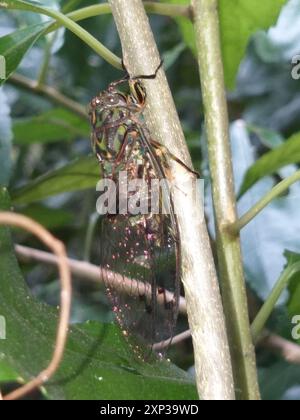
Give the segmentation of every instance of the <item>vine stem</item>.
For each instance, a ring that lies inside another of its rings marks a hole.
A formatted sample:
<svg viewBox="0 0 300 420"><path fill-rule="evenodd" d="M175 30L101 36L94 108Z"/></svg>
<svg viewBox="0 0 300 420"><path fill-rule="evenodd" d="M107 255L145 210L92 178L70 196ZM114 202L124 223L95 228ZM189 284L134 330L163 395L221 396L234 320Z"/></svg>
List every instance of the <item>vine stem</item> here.
<svg viewBox="0 0 300 420"><path fill-rule="evenodd" d="M189 6L158 3L153 2L149 1L149 2L145 1L144 5L147 12L164 16L175 17L182 16L192 20L192 14L191 9ZM102 4L92 5L70 12L67 16L74 21L78 21L97 16L111 13L111 6L107 2ZM59 22L55 22L47 31L50 32L57 29L62 26Z"/></svg>
<svg viewBox="0 0 300 420"><path fill-rule="evenodd" d="M256 400L260 398L257 376L256 362L250 327L239 237L230 235L226 228L230 224L235 222L237 217L231 154L229 136L229 126L220 40L220 35L218 9L218 0L192 0L200 74L205 115L209 154L209 160L212 183L213 198L216 221L217 242L220 276L223 294L223 302L227 325L237 398L247 400Z"/></svg>
<svg viewBox="0 0 300 420"><path fill-rule="evenodd" d="M40 387L52 377L58 369L63 358L66 343L68 334L68 330L70 315L72 295L72 291L71 276L65 247L63 243L57 239L48 231L42 226L28 217L10 212L0 212L0 225L4 225L12 227L17 227L33 234L51 250L55 254L60 276L61 287L60 300L60 311L56 336L55 346L51 360L47 368L42 371L33 379L26 384L4 396L4 400L14 400L23 397L36 389Z"/></svg>
<svg viewBox="0 0 300 420"><path fill-rule="evenodd" d="M228 227L229 230L232 235L238 235L241 230L250 222L266 207L275 199L281 195L292 185L300 180L300 171L296 171L296 172L279 183L260 200L247 212L234 223Z"/></svg>
<svg viewBox="0 0 300 420"><path fill-rule="evenodd" d="M184 285L188 316L193 340L195 358L196 380L199 394L202 399L209 400L229 400L234 399L234 391L231 364L220 294L214 263L204 216L203 206L200 199L195 200L197 186L194 177L175 162L170 162L172 166L172 176L176 187L172 191L179 228L182 259L182 280ZM160 59L146 13L141 0L109 0L122 44L125 64L130 74L151 74L158 66ZM187 165L191 166L191 161L179 120L164 72L161 68L154 80L145 80L144 84L147 91L147 105L145 111L145 119L148 127L154 138L162 143Z"/></svg>
<svg viewBox="0 0 300 420"><path fill-rule="evenodd" d="M33 3L31 4L24 2L15 3L11 1L1 4L0 2L0 8L14 9L18 9L42 14L50 17L57 21L61 25L68 29L76 35L99 55L105 59L109 63L113 66L119 69L122 69L122 64L120 58L118 57L107 48L95 38L87 31L67 16L60 12L50 8L46 7L42 7L37 3Z"/></svg>
<svg viewBox="0 0 300 420"><path fill-rule="evenodd" d="M293 264L286 268L276 283L270 295L260 310L252 324L251 329L252 334L254 342L257 342L274 308L282 293L286 287L288 283L293 276L300 271L300 262Z"/></svg>

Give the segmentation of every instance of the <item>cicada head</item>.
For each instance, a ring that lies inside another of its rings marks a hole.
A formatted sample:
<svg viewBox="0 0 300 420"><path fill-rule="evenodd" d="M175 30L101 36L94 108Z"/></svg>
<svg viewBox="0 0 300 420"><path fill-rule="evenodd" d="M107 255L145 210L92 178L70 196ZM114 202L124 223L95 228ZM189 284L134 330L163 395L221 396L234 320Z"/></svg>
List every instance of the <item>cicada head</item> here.
<svg viewBox="0 0 300 420"><path fill-rule="evenodd" d="M110 86L107 90L101 92L98 96L94 97L90 103L89 112L90 120L93 127L97 127L102 125L105 120L109 119L113 122L115 118L116 119L120 118L120 112L122 115L123 110L125 110L127 105L127 100L125 95Z"/></svg>
<svg viewBox="0 0 300 420"><path fill-rule="evenodd" d="M109 109L117 107L124 107L127 105L126 96L120 92L115 90L110 89L100 93L99 95L92 99L92 100L90 104L92 109L96 109L100 112L103 110Z"/></svg>

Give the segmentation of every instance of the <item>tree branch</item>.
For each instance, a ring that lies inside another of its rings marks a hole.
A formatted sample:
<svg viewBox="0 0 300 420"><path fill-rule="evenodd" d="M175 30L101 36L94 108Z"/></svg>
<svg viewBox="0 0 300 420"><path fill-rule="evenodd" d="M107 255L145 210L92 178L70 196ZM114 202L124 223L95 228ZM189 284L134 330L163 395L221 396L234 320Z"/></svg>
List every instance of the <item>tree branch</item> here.
<svg viewBox="0 0 300 420"><path fill-rule="evenodd" d="M223 314L218 283L216 274L201 202L193 200L195 196L196 185L190 174L175 163L171 166L174 184L179 186L174 188L173 195L180 233L182 253L182 279L185 289L189 322L192 333L195 356L196 380L199 393L202 399L211 400L228 400L234 398L232 374ZM148 74L154 71L158 66L160 59L157 49L142 2L138 0L110 0L111 7L122 43L125 64L131 74ZM164 72L160 70L155 80L145 80L145 85L147 92L147 104L145 115L148 127L154 138L166 146L178 157L184 161L187 165L191 165L191 161L177 114Z"/></svg>
<svg viewBox="0 0 300 420"><path fill-rule="evenodd" d="M191 0L194 11L195 28L203 98L204 103L211 175L214 207L216 218L217 243L221 283L223 292L223 299L233 366L237 396L242 399L249 400L259 399L259 392L254 349L251 336L240 245L239 238L231 236L226 229L227 224L236 222L236 208L229 136L229 127L227 105L225 91L219 27L218 6L218 0Z"/></svg>

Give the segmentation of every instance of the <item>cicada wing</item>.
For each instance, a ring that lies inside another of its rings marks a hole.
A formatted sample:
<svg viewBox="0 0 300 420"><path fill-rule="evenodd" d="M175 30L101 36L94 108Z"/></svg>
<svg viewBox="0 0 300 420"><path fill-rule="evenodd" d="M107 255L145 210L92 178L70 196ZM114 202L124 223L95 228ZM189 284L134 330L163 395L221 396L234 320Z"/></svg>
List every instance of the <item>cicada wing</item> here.
<svg viewBox="0 0 300 420"><path fill-rule="evenodd" d="M100 254L101 272L113 310L125 336L137 335L143 343L150 347L157 343L170 340L174 333L178 311L179 293L179 284L178 273L176 269L177 248L178 244L174 238L172 232L169 215L141 215L135 216L118 214L114 216L107 216L103 218L101 226L101 249Z"/></svg>

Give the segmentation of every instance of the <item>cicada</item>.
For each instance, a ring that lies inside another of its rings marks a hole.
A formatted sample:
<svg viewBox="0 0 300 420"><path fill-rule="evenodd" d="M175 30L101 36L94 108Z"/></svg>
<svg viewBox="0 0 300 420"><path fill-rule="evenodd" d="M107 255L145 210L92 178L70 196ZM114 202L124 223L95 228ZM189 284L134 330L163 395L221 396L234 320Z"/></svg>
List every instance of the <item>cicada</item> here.
<svg viewBox="0 0 300 420"><path fill-rule="evenodd" d="M165 201L160 184L170 179L170 159L175 159L185 167L185 165L152 137L146 126L143 115L147 96L142 79L155 79L161 64L153 75L132 77L127 74L123 79L113 82L103 91L91 101L89 114L92 128L92 146L100 165L103 179L107 180L116 187L111 190L115 195L108 213L103 216L101 224L101 243L100 258L101 276L103 280L117 320L125 336L137 335L149 348L158 343L165 343L164 348L170 343L174 334L178 312L180 295L181 261L180 240L177 220L171 193ZM138 186L137 191L128 191L128 185L134 183ZM120 86L126 84L129 88L127 94L120 90ZM158 197L154 210L152 196ZM120 173L124 177L120 181Z"/></svg>

